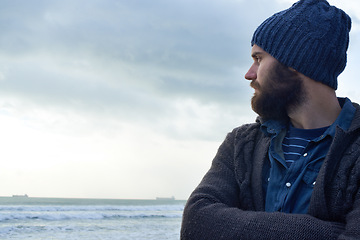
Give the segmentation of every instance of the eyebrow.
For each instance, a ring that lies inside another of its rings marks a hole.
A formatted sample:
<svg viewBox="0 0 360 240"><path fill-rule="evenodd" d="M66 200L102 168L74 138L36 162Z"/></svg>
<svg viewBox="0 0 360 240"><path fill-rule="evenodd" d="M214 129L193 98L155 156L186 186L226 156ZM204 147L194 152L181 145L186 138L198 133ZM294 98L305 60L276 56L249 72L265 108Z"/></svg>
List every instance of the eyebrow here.
<svg viewBox="0 0 360 240"><path fill-rule="evenodd" d="M262 55L263 53L258 51L253 53L252 52L251 57L254 58L259 55Z"/></svg>

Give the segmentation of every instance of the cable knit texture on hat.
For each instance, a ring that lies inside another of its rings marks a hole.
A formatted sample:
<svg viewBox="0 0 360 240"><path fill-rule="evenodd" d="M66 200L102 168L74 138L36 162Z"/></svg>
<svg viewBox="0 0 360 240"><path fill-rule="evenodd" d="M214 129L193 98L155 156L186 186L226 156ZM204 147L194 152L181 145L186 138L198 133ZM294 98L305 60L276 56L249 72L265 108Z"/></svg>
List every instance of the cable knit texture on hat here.
<svg viewBox="0 0 360 240"><path fill-rule="evenodd" d="M251 42L252 45L256 44L267 52L283 64L294 69L316 81L321 82L337 90L337 78L344 69L347 61L347 50L349 42L349 34L351 27L351 18L343 11L331 5L325 0L300 0L288 9L275 14L266 20L256 29Z"/></svg>

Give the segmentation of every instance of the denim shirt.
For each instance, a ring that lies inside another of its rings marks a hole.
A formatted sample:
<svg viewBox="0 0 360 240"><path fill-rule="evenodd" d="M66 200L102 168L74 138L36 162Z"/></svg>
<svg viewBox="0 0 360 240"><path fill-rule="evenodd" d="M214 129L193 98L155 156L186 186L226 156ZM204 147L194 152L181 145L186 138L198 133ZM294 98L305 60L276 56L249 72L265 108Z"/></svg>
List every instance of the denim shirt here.
<svg viewBox="0 0 360 240"><path fill-rule="evenodd" d="M286 134L288 124L281 123L273 120L269 120L262 124L261 128L264 133L271 136L271 140L269 150L269 161L265 165L264 171L263 188L266 194L265 209L268 213L277 211L289 213L307 213L313 188L316 183L316 178L333 139L337 127L342 128L345 132L349 128L355 113L355 108L348 98L338 98L342 110L334 123L320 136L311 140L298 160L297 160L288 167L285 162L282 147L282 142Z"/></svg>

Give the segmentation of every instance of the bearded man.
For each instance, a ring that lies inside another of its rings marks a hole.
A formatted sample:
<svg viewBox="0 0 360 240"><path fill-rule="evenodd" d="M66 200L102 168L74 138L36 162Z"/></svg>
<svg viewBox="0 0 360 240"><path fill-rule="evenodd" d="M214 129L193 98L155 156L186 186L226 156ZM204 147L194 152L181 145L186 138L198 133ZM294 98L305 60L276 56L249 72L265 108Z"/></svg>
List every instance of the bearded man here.
<svg viewBox="0 0 360 240"><path fill-rule="evenodd" d="M218 151L209 170L199 185L190 196L184 210L181 234L182 240L255 239L312 239L360 239L360 106L346 98L337 98L336 93L338 76L346 66L351 20L346 13L323 0L301 0L288 9L275 14L263 22L256 30L251 41L252 45L251 55L254 61L245 77L255 91L252 101L252 108L259 116L256 122L238 127L228 134Z"/></svg>

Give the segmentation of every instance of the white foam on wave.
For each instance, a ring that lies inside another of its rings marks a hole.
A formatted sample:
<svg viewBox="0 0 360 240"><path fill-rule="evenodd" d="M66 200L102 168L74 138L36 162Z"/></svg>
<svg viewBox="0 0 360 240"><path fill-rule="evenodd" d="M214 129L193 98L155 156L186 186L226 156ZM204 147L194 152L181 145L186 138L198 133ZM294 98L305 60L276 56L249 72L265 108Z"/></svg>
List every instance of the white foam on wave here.
<svg viewBox="0 0 360 240"><path fill-rule="evenodd" d="M29 205L25 205L20 206L16 205L8 205L6 206L0 206L0 213L5 211L28 212L53 212L60 211L58 212L75 211L183 211L184 207L183 205L160 205L138 206L131 206L133 205L125 206L103 205L88 205L82 206L72 205L66 206L62 205L62 206L58 205L52 206L54 205L45 205L47 206L42 205L38 206Z"/></svg>
<svg viewBox="0 0 360 240"><path fill-rule="evenodd" d="M89 213L85 214L81 212L71 213L58 213L54 212L52 213L50 212L46 214L42 213L28 213L22 214L7 213L0 215L0 222L10 221L15 220L45 220L49 221L70 220L78 220L82 219L84 220L88 219L89 220L99 219L122 218L179 218L182 216L181 213L173 213L169 214L159 213L161 214L154 213L150 213L146 214L142 213L126 214L116 213L112 214L98 213Z"/></svg>
<svg viewBox="0 0 360 240"><path fill-rule="evenodd" d="M22 220L43 220L50 221L73 220L85 220L127 218L178 218L182 217L183 205L157 205L155 206L0 206L0 222Z"/></svg>

